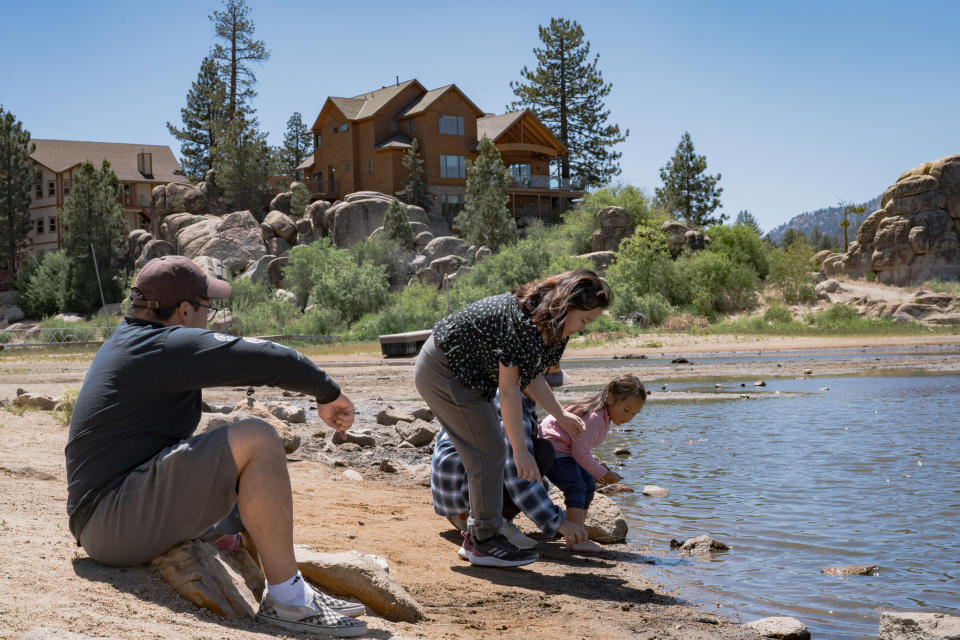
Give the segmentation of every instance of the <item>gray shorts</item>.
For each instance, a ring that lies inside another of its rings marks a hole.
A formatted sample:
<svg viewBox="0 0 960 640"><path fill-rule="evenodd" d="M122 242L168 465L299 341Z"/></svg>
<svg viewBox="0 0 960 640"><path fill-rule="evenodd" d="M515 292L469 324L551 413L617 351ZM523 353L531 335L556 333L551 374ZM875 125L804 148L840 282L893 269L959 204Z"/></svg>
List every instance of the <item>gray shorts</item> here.
<svg viewBox="0 0 960 640"><path fill-rule="evenodd" d="M80 543L91 557L102 564L116 566L147 563L180 543L200 537L213 525L230 514L237 501L236 487L238 475L225 428L220 428L211 432L194 436L165 449L130 473L121 484L101 499L80 535Z"/></svg>

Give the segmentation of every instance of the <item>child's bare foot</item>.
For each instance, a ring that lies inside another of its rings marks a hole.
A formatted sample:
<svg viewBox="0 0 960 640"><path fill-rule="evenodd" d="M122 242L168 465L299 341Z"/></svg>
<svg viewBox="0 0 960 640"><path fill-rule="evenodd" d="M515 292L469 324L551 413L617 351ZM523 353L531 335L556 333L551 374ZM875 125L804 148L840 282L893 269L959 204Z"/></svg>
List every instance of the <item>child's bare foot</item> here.
<svg viewBox="0 0 960 640"><path fill-rule="evenodd" d="M599 553L604 551L604 548L599 544L589 539L579 543L571 544L567 545L568 550L572 551L588 553Z"/></svg>

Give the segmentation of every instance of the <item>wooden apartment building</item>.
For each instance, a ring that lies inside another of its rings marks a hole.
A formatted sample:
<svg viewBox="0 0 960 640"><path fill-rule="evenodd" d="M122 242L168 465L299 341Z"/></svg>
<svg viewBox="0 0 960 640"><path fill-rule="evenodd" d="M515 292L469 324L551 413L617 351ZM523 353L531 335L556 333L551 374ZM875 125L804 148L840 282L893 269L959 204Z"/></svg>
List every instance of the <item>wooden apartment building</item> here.
<svg viewBox="0 0 960 640"><path fill-rule="evenodd" d="M30 212L33 224L28 238L29 244L25 252L29 256L57 250L62 247L60 212L73 184L73 173L83 161L90 161L98 168L106 158L120 181L121 192L118 198L128 230L148 227L151 219L151 192L154 186L171 182L188 182L179 172L180 168L169 146L38 139L33 139L36 149L31 156L35 167L35 182Z"/></svg>
<svg viewBox="0 0 960 640"><path fill-rule="evenodd" d="M449 218L462 208L466 184L466 162L475 159L478 141L485 135L492 140L510 169L512 180L508 190L510 208L516 218L532 216L553 222L564 203L584 195L582 190L550 174L552 159L569 152L531 112L525 110L499 115L484 113L454 84L428 91L414 79L350 98L328 97L313 125L314 153L301 165L314 196L333 201L356 191L370 190L393 194L399 191L408 174L402 165L402 157L416 137L424 163L428 187L436 199L430 209Z"/></svg>

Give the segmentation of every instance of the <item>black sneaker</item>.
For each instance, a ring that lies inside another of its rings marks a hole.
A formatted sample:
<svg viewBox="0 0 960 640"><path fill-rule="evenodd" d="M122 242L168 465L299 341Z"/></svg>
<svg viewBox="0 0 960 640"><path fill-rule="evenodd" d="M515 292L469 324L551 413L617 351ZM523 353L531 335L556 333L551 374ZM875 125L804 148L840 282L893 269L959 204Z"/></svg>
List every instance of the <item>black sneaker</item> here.
<svg viewBox="0 0 960 640"><path fill-rule="evenodd" d="M532 563L538 560L538 555L533 552L520 549L511 543L500 533L482 543L474 537L469 559L472 564L484 566L507 567L521 566Z"/></svg>

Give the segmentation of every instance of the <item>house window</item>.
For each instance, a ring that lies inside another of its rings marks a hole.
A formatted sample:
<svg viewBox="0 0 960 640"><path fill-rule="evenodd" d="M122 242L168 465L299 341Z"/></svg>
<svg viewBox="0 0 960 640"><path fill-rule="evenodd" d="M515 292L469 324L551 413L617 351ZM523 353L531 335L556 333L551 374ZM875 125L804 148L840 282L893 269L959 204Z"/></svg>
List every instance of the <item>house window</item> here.
<svg viewBox="0 0 960 640"><path fill-rule="evenodd" d="M48 217L48 233L56 233L57 220L55 216Z"/></svg>
<svg viewBox="0 0 960 640"><path fill-rule="evenodd" d="M55 182L53 181L48 181L47 186L48 184L48 196L50 197L55 196Z"/></svg>
<svg viewBox="0 0 960 640"><path fill-rule="evenodd" d="M348 123L344 123L344 124L338 126L334 126L333 129L333 133L336 134L340 132L344 132L348 131L349 127Z"/></svg>
<svg viewBox="0 0 960 640"><path fill-rule="evenodd" d="M41 236L44 232L44 222L42 218L37 218L36 221L36 234Z"/></svg>
<svg viewBox="0 0 960 640"><path fill-rule="evenodd" d="M35 174L35 195L37 199L43 198L43 170L38 167Z"/></svg>
<svg viewBox="0 0 960 640"><path fill-rule="evenodd" d="M514 163L516 164L511 164L509 168L512 180L515 184L524 185L529 185L531 177L531 165L526 163Z"/></svg>
<svg viewBox="0 0 960 640"><path fill-rule="evenodd" d="M374 163L373 159L369 159L368 162L368 174L373 174L374 172Z"/></svg>
<svg viewBox="0 0 960 640"><path fill-rule="evenodd" d="M344 162L343 165L343 171L345 172L349 170L349 162Z"/></svg>
<svg viewBox="0 0 960 640"><path fill-rule="evenodd" d="M72 187L72 181L70 177L64 177L63 188L63 192L65 197L69 195Z"/></svg>
<svg viewBox="0 0 960 640"><path fill-rule="evenodd" d="M443 215L451 218L461 211L463 207L463 197L460 195L453 195L441 194L441 205Z"/></svg>
<svg viewBox="0 0 960 640"><path fill-rule="evenodd" d="M390 132L397 132L398 130L398 122L395 120L391 120L389 126Z"/></svg>
<svg viewBox="0 0 960 640"><path fill-rule="evenodd" d="M439 134L458 135L464 135L463 116L455 116L439 115Z"/></svg>
<svg viewBox="0 0 960 640"><path fill-rule="evenodd" d="M323 171L317 171L312 174L315 182L315 189L317 193L324 193L323 184Z"/></svg>
<svg viewBox="0 0 960 640"><path fill-rule="evenodd" d="M35 186L35 196L38 200L39 199L43 197L43 187L42 182L37 182Z"/></svg>
<svg viewBox="0 0 960 640"><path fill-rule="evenodd" d="M415 130L414 119L409 117L408 122L408 132L409 134L413 134Z"/></svg>
<svg viewBox="0 0 960 640"><path fill-rule="evenodd" d="M465 178L465 157L452 155L440 155L440 161L441 177L446 178Z"/></svg>
<svg viewBox="0 0 960 640"><path fill-rule="evenodd" d="M314 136L314 148L317 149L321 148L322 144L322 137L320 133L315 133Z"/></svg>

